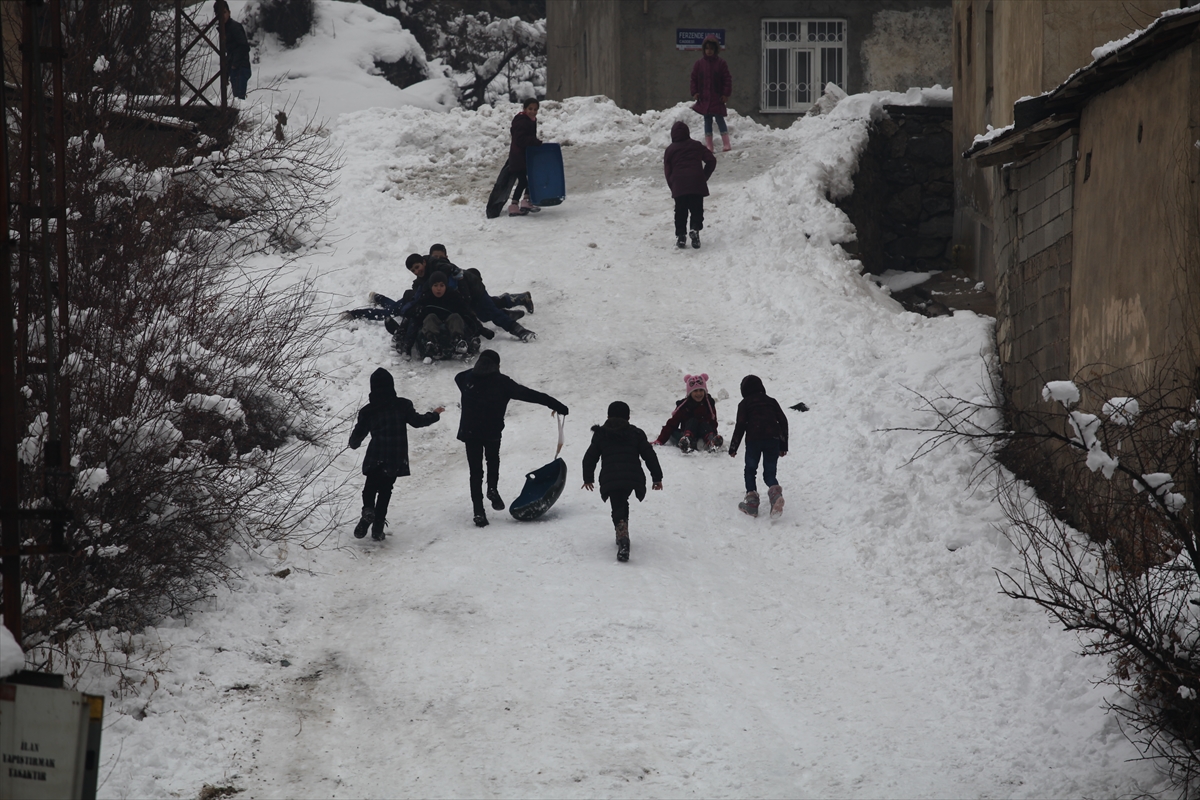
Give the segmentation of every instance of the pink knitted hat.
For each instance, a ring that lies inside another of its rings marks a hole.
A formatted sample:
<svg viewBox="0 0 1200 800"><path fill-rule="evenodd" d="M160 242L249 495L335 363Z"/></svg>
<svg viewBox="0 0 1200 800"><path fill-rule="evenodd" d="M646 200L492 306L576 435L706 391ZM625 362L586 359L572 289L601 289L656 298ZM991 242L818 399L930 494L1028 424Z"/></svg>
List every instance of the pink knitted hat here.
<svg viewBox="0 0 1200 800"><path fill-rule="evenodd" d="M706 374L701 374L697 375L685 375L685 383L689 396L695 389L702 389L707 393L707 381L709 376Z"/></svg>

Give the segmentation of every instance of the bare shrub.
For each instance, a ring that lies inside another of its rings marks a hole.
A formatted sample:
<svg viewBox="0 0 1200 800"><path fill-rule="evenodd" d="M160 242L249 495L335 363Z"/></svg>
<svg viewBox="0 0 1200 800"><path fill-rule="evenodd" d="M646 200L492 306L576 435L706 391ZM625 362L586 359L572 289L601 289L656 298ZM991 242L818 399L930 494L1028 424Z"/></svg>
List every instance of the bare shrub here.
<svg viewBox="0 0 1200 800"><path fill-rule="evenodd" d="M1200 478L1200 374L1168 365L1145 369L1147 388L1131 394L1120 376L1047 384L1044 406L1033 410L948 396L922 399L939 421L917 457L946 444L969 442L1000 460L980 459L980 465L994 465L998 491L1009 524L1004 533L1022 558L1021 571L997 571L1001 591L1012 598L1033 601L1079 637L1085 654L1105 656L1109 665L1107 681L1118 689L1123 700L1111 706L1128 738L1147 756L1163 762L1183 797L1200 791L1200 509L1196 506ZM1032 498L1025 476L1036 477L1044 500ZM1002 461L1018 472L1003 470Z"/></svg>
<svg viewBox="0 0 1200 800"><path fill-rule="evenodd" d="M185 614L231 574L228 549L292 540L301 529L314 536L310 518L326 499L317 482L324 464L309 458L306 445L322 436L310 366L324 342L310 284L291 275L288 259L319 237L338 156L323 130L311 125L289 133L283 119L252 111L225 132L227 147L206 134L176 143L169 164L152 166L135 145L115 152L106 140L153 139L154 116L130 109L129 92L147 66L119 44L135 17L128 3L84 3L94 27L82 26L79 14L68 18L69 39L67 185L70 280L70 357L61 371L71 389L71 556L30 556L24 560L24 642L41 667L79 666L82 651L71 639L87 631L138 631L165 615ZM43 456L47 381L33 373L24 389L22 498L37 498L48 475ZM34 348L40 348L46 332L34 329ZM34 284L31 306L41 302Z"/></svg>
<svg viewBox="0 0 1200 800"><path fill-rule="evenodd" d="M392 0L366 0L366 4L381 12L396 16L424 49L427 61L440 60L456 83L463 107L473 109L503 100L518 102L529 98L544 99L546 65L544 3L490 3L491 11L476 7L485 4L456 2L422 3L396 3ZM412 79L412 69L377 67L394 82ZM495 12L515 12L520 10L527 13L505 17Z"/></svg>

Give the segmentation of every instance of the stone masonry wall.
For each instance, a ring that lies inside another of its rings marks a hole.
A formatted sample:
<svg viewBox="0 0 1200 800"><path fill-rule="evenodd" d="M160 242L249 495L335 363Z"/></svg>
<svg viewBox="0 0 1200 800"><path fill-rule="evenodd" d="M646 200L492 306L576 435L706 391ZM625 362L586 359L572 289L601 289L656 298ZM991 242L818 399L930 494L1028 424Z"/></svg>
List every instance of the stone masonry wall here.
<svg viewBox="0 0 1200 800"><path fill-rule="evenodd" d="M953 231L952 109L948 107L909 106L886 106L887 116L871 126L869 144L860 157L852 195L838 203L856 227L858 241L850 248L869 273L880 274L887 270L918 271L951 269L950 244Z"/></svg>
<svg viewBox="0 0 1200 800"><path fill-rule="evenodd" d="M1042 403L1041 391L1045 381L1070 379L1070 315L1073 232L1073 190L1078 136L1072 131L1029 161L1002 168L993 205L996 220L995 249L997 276L997 343L1005 388L1016 408L1034 408Z"/></svg>

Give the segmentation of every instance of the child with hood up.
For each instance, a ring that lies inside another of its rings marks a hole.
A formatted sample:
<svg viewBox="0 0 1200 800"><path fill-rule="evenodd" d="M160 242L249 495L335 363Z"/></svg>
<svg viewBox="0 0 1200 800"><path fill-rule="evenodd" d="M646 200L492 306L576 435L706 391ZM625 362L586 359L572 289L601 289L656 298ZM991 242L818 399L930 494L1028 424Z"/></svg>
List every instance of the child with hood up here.
<svg viewBox="0 0 1200 800"><path fill-rule="evenodd" d="M691 246L698 249L700 245L699 231L703 229L703 198L709 194L707 183L716 166L716 159L712 152L690 137L690 130L686 123L677 120L671 130L672 144L668 146L664 154L664 167L665 177L675 202L675 224L676 244L678 248L685 248L687 244L688 218L690 213L691 221L690 232Z"/></svg>
<svg viewBox="0 0 1200 800"><path fill-rule="evenodd" d="M592 427L593 435L592 441L583 458L583 488L593 492L596 463L601 462L600 489L602 502L611 500L611 516L615 527L618 561L628 562L630 548L628 523L629 515L629 498L632 493L642 502L646 493L646 477L641 466L641 460L650 469L653 490L662 490L662 469L645 433L629 422L630 408L625 402L617 401L609 405L606 423Z"/></svg>
<svg viewBox="0 0 1200 800"><path fill-rule="evenodd" d="M425 414L418 414L411 401L396 394L393 376L385 368L378 368L371 376L369 402L358 413L357 421L349 440L350 449L357 449L368 435L372 437L367 449L362 469L367 481L362 494L363 506L360 519L354 530L354 538L364 538L369 526L374 540L381 541L385 538L384 526L395 478L409 476L407 425L416 428L429 426L438 421L445 407L439 407Z"/></svg>
<svg viewBox="0 0 1200 800"><path fill-rule="evenodd" d="M677 436L677 443L682 452L686 453L696 449L715 450L723 444L723 439L717 432L717 415L714 401L707 390L708 374L685 375L686 396L678 402L673 413L662 429L654 444L663 445Z"/></svg>
<svg viewBox="0 0 1200 800"><path fill-rule="evenodd" d="M781 488L776 479L777 458L788 455L788 422L781 407L775 399L767 395L761 379L754 375L746 375L741 382L740 388L743 399L738 406L735 428L729 449L729 455L734 458L744 435L746 439L745 470L745 485L747 493L743 502L739 503L739 509L751 516L757 516L760 501L757 489L756 478L760 457L763 465L763 478L768 488L768 498L772 518L782 513L784 502Z"/></svg>

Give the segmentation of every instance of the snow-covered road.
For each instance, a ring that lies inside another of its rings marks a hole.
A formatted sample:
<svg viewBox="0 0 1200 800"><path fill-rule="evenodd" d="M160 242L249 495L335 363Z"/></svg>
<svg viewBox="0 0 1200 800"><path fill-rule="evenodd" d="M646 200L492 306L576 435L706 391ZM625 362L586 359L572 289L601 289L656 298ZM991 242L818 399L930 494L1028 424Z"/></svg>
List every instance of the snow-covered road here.
<svg viewBox="0 0 1200 800"><path fill-rule="evenodd" d="M902 311L835 244L850 228L825 194L844 192L878 97L854 97L827 116L776 131L736 119L734 153L719 154L701 250L674 250L669 195L657 169L673 120L698 121L684 106L638 117L587 97L542 107L542 138L566 143L569 200L530 218L484 220L482 197L501 161L513 107L441 114L412 109L366 111L342 117L335 134L346 155L334 244L303 259L333 311L364 303L368 290L398 293L408 282L403 256L443 241L457 265L480 268L491 292L531 290L538 312L523 321L541 337L526 346L500 332L493 343L506 373L567 403L568 489L546 518L525 524L493 511L488 529L472 527L452 365L404 362L379 323L333 324L325 394L343 441L375 367L388 367L419 410L447 405L442 422L410 434L414 477L398 481L386 543L353 540L361 451L342 453L344 524L326 546L245 557L243 581L202 613L152 633L171 649L159 691L112 702L105 742L104 796L188 796L205 783L244 789L246 797L678 797L1079 797L1153 791L1157 779L1101 712L1105 693L1089 683L1104 665L1074 656L1075 642L1036 610L998 595L993 569L1014 565L997 505L967 485L976 453L944 450L909 465L921 438L890 428L929 425L913 392L976 395L987 382L992 320L967 313L932 320ZM683 393L683 373L706 371L728 437L742 375L756 373L785 407L804 400L811 412L790 412L791 452L779 464L788 507L779 521L740 515L741 459L662 449L665 488L632 508L632 561L617 564L607 506L579 487L581 454L612 399L630 403L633 422L654 435ZM511 405L504 439L501 493L514 499L526 472L553 458L557 429L544 407Z"/></svg>

